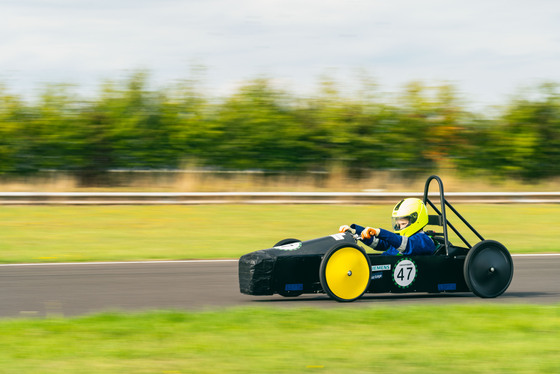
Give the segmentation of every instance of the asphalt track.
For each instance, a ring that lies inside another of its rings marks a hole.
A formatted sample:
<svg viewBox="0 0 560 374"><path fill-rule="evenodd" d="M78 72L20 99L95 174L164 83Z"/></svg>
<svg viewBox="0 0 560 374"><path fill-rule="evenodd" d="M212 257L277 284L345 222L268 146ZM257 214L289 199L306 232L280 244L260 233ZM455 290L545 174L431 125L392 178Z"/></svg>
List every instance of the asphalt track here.
<svg viewBox="0 0 560 374"><path fill-rule="evenodd" d="M457 304L474 303L519 304L523 303L540 304L556 304L560 302L560 255L514 255L514 278L508 290L500 297L493 299L481 299L470 293L426 294L367 294L354 303L337 303L323 294L303 295L296 298L285 298L277 295L262 297L243 295L239 292L236 260L214 261L141 262L129 263L43 264L0 265L0 317L63 316L73 316L105 311L116 311L127 312L160 309L199 310L238 306L297 307L353 307L360 306L414 304Z"/></svg>

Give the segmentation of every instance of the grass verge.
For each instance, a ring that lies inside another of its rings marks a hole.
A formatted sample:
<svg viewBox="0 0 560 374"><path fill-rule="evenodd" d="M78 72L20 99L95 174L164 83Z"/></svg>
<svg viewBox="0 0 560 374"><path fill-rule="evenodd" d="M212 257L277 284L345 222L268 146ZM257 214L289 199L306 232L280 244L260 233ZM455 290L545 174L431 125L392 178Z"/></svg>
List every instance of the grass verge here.
<svg viewBox="0 0 560 374"><path fill-rule="evenodd" d="M36 262L109 261L236 258L247 252L270 247L283 238L291 237L306 240L335 233L341 224L358 223L370 226L389 227L392 205L369 206L291 205L207 205L203 206L8 206L0 208L0 229L2 233L0 259L1 263ZM560 227L560 205L458 205L458 210L484 237L500 241L513 253L558 252L560 248L558 234L551 228ZM460 224L456 224L472 245L479 240ZM461 242L452 236L452 242L456 244Z"/></svg>
<svg viewBox="0 0 560 374"><path fill-rule="evenodd" d="M127 315L109 313L70 319L57 318L0 320L0 365L2 373L175 373L292 373L296 372L351 373L389 372L394 373L560 373L560 305L544 306L510 305L471 305L467 306L418 306L366 308L300 309L236 309L202 312L161 311Z"/></svg>

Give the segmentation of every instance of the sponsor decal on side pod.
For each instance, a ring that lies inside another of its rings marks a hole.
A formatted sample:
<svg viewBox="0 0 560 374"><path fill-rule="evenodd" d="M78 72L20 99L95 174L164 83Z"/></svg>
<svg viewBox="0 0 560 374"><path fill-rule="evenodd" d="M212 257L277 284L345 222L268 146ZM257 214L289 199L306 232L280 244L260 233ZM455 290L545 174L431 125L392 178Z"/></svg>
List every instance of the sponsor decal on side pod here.
<svg viewBox="0 0 560 374"><path fill-rule="evenodd" d="M371 266L371 270L372 272L377 271L387 271L391 270L391 265L389 264L385 264L387 265L375 265Z"/></svg>

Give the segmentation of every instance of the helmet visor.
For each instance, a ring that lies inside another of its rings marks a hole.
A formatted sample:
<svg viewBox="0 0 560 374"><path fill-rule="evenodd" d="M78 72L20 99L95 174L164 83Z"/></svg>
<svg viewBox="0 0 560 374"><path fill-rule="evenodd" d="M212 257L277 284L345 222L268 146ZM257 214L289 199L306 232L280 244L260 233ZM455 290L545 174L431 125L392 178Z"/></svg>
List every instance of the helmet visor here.
<svg viewBox="0 0 560 374"><path fill-rule="evenodd" d="M416 222L418 218L418 214L415 212L411 214L406 216L396 217L392 217L392 225L395 232L401 231L412 224Z"/></svg>

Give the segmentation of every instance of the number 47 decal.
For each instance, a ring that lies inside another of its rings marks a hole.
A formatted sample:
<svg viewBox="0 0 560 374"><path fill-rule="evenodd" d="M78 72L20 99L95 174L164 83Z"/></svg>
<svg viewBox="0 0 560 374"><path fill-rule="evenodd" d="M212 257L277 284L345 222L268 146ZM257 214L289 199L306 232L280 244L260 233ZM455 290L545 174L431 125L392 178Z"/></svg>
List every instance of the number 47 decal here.
<svg viewBox="0 0 560 374"><path fill-rule="evenodd" d="M415 263L412 261L407 259L403 259L396 264L394 268L393 275L393 279L397 286L401 288L405 288L411 285L416 278L417 270Z"/></svg>

